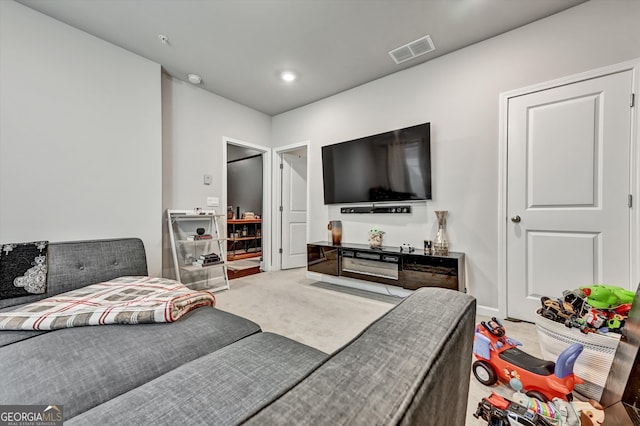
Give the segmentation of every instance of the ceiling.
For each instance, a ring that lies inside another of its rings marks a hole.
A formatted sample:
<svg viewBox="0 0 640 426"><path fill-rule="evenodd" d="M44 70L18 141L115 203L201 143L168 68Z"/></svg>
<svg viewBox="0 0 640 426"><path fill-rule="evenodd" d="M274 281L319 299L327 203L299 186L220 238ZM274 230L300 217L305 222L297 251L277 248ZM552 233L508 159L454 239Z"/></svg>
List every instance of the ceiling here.
<svg viewBox="0 0 640 426"><path fill-rule="evenodd" d="M89 0L17 0L22 4L160 64L166 72L175 78L186 81L189 73L200 74L204 89L267 114L275 115L321 99L484 40L582 3L587 0ZM430 34L436 50L397 65L387 52ZM283 70L292 70L300 76L294 82L286 83L278 77ZM160 33L168 38L168 44L161 43Z"/></svg>

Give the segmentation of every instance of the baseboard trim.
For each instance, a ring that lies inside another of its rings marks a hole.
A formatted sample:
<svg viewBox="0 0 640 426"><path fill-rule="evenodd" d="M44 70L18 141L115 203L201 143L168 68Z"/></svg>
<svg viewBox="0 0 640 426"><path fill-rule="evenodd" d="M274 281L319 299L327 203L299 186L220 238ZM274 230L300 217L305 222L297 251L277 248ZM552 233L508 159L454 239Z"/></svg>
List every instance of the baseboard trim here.
<svg viewBox="0 0 640 426"><path fill-rule="evenodd" d="M337 277L319 273L313 272L307 270L306 273L307 278L323 282L352 288L397 297L405 297L411 294L413 291L394 286L343 277ZM477 315L500 318L499 309L497 308L481 305L477 305L476 310Z"/></svg>
<svg viewBox="0 0 640 426"><path fill-rule="evenodd" d="M495 317L499 318L499 312L498 308L495 308L481 305L477 305L476 310L476 314L488 317Z"/></svg>

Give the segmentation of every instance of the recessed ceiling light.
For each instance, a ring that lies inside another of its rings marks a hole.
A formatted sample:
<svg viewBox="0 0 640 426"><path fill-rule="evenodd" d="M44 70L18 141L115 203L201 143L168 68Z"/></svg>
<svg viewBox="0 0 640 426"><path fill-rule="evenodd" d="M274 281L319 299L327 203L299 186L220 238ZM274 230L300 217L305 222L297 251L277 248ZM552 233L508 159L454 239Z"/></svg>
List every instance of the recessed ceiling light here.
<svg viewBox="0 0 640 426"><path fill-rule="evenodd" d="M295 73L291 71L285 71L281 73L281 79L286 82L293 82L297 77Z"/></svg>
<svg viewBox="0 0 640 426"><path fill-rule="evenodd" d="M195 85L201 84L202 80L201 76L200 76L196 74L188 74L188 81L193 84L197 84Z"/></svg>

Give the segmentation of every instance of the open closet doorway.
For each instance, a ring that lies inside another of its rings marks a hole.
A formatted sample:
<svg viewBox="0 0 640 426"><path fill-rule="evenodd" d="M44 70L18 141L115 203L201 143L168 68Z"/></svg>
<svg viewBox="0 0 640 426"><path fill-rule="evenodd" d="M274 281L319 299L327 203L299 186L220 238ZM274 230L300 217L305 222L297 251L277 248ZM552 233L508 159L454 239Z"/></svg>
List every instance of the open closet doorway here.
<svg viewBox="0 0 640 426"><path fill-rule="evenodd" d="M278 216L276 233L278 237L281 270L304 267L307 265L306 246L308 239L307 213L308 207L308 142L302 143L276 149L276 155L278 178Z"/></svg>
<svg viewBox="0 0 640 426"><path fill-rule="evenodd" d="M269 190L265 176L269 176L269 154L267 149L254 145L234 140L226 139L226 195L227 215L226 219L228 276L232 279L258 273L266 269L268 249L268 218L264 216L268 211L268 198Z"/></svg>

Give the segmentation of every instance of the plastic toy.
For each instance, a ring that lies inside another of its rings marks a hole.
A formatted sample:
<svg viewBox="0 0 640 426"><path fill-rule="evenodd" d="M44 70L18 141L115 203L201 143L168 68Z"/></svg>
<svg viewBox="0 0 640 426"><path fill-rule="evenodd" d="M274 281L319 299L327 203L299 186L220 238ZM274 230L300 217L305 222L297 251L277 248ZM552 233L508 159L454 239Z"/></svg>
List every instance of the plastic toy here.
<svg viewBox="0 0 640 426"><path fill-rule="evenodd" d="M625 317L628 317L630 311L632 306L632 304L628 303L627 304L623 304L614 309L613 311L617 314L621 315Z"/></svg>
<svg viewBox="0 0 640 426"><path fill-rule="evenodd" d="M609 331L619 331L624 325L625 321L625 317L621 315L617 314L612 314L609 318L606 323L606 327L607 327Z"/></svg>
<svg viewBox="0 0 640 426"><path fill-rule="evenodd" d="M553 403L540 401L536 398L530 397L521 392L523 387L521 382L516 378L512 378L509 383L512 388L516 390L512 397L513 402L525 407L529 410L543 417L552 424L561 424L562 420L560 411Z"/></svg>
<svg viewBox="0 0 640 426"><path fill-rule="evenodd" d="M576 315L572 304L564 301L561 299L554 300L548 297L541 297L541 303L542 307L539 309L538 314L546 318L554 321L563 323L571 317Z"/></svg>
<svg viewBox="0 0 640 426"><path fill-rule="evenodd" d="M584 346L578 343L571 345L560 354L556 363L537 358L526 353L517 348L521 343L506 336L505 330L502 324L495 317L489 322L483 321L476 326L473 349L474 354L477 359L473 364L472 369L475 377L484 385L491 386L499 380L508 382L513 378L519 379L527 391L527 396L534 397L542 401L549 401L556 397L570 401L575 384L580 384L585 382L573 373L573 367Z"/></svg>
<svg viewBox="0 0 640 426"><path fill-rule="evenodd" d="M539 404L549 410L556 410L552 418L543 415L532 407L527 407L520 403L523 394L515 393L512 401L494 393L480 402L473 417L485 419L490 426L512 426L516 425L539 426L601 426L604 421L604 414L603 407L595 400L569 402L555 397L552 403L542 403L534 399L534 404Z"/></svg>
<svg viewBox="0 0 640 426"><path fill-rule="evenodd" d="M577 328L584 333L594 332L605 333L612 332L621 333L621 329L624 325L627 317L624 315L617 314L615 310L601 310L590 308L582 319L572 315L569 319L565 320L565 325L570 328Z"/></svg>
<svg viewBox="0 0 640 426"><path fill-rule="evenodd" d="M585 293L578 289L576 290L567 290L563 291L563 298L564 302L571 304L573 308L573 310L578 316L582 316L584 314L583 309L585 306Z"/></svg>
<svg viewBox="0 0 640 426"><path fill-rule="evenodd" d="M493 393L487 398L483 398L474 414L474 417L486 420L490 426L507 426L514 425L537 426L552 426L553 424L548 421L543 417L529 410L523 406L509 400L497 394Z"/></svg>
<svg viewBox="0 0 640 426"><path fill-rule="evenodd" d="M589 327L587 323L581 318L575 317L577 316L573 316L571 317L565 321L565 326L571 328L577 328L582 332L586 334L594 331L593 329Z"/></svg>
<svg viewBox="0 0 640 426"><path fill-rule="evenodd" d="M589 326L594 329L599 329L605 325L608 319L606 314L601 311L597 309L592 308L588 312L584 319Z"/></svg>
<svg viewBox="0 0 640 426"><path fill-rule="evenodd" d="M598 292L600 298L609 290L602 290L613 288L618 290L627 291L617 287L597 285L592 288L583 287L584 290L563 291L563 299L553 300L547 297L541 297L541 306L536 313L546 318L558 322L563 322L569 328L577 328L584 333L595 332L615 332L620 333L631 307L631 303L623 303L611 308L594 308L588 303L599 303L591 298L588 302L586 293L593 294ZM619 296L615 296L609 301L620 300Z"/></svg>
<svg viewBox="0 0 640 426"><path fill-rule="evenodd" d="M635 296L634 292L615 286L599 284L589 286L581 287L580 288L586 297L586 301L592 308L601 309L612 309L624 304L628 304L632 303Z"/></svg>

